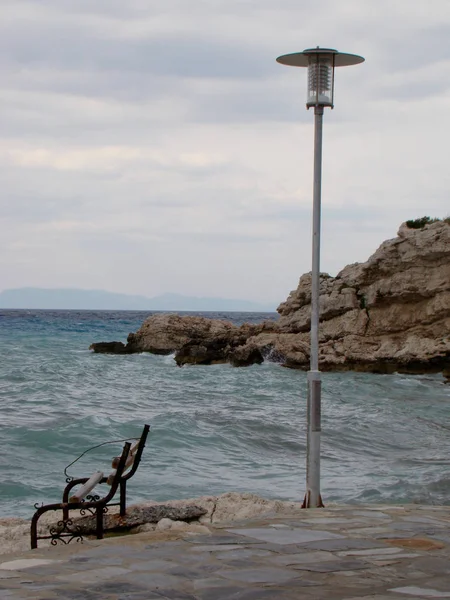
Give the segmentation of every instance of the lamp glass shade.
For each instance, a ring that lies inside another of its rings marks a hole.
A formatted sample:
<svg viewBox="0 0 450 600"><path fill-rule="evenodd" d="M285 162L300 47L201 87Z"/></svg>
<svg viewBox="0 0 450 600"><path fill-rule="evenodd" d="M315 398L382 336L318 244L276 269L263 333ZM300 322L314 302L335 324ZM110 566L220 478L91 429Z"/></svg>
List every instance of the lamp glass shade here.
<svg viewBox="0 0 450 600"><path fill-rule="evenodd" d="M308 70L307 102L306 103L307 107L318 106L322 106L333 107L334 59L333 54L320 54L318 53L309 55Z"/></svg>

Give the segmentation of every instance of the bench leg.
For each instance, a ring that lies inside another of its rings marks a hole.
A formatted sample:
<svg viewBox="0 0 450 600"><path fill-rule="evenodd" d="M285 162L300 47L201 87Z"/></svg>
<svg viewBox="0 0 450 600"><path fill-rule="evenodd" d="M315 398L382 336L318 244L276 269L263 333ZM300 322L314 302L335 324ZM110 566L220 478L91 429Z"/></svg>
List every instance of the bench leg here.
<svg viewBox="0 0 450 600"><path fill-rule="evenodd" d="M120 516L125 516L126 512L126 480L121 480L120 483Z"/></svg>
<svg viewBox="0 0 450 600"><path fill-rule="evenodd" d="M62 512L63 512L63 521L68 521L69 519L69 509L67 505L65 505Z"/></svg>
<svg viewBox="0 0 450 600"><path fill-rule="evenodd" d="M37 540L37 522L40 515L35 514L32 519L31 526L31 549L35 549L38 547Z"/></svg>
<svg viewBox="0 0 450 600"><path fill-rule="evenodd" d="M104 535L103 520L103 505L97 507L96 512L97 535L97 539L103 539Z"/></svg>

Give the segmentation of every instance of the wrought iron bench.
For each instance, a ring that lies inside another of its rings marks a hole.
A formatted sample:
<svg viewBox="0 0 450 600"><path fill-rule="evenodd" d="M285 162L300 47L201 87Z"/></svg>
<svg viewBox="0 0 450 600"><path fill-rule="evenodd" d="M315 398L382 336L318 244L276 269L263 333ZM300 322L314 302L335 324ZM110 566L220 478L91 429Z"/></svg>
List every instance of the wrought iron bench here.
<svg viewBox="0 0 450 600"><path fill-rule="evenodd" d="M63 492L62 502L48 505L35 505L36 511L31 520L31 549L37 548L39 539L50 539L53 546L60 541L67 545L73 540L82 541L82 528L70 519L70 511L79 510L82 517L88 513L96 516L96 539L104 539L104 520L103 515L108 512L108 506L120 506L120 516L124 516L126 512L126 492L127 482L137 470L139 465L150 427L149 425L145 425L140 438L133 446L129 441L125 443L121 456L113 458L112 465L113 470L107 478L99 471L95 473L89 478L74 479L69 476L66 480L67 484ZM38 535L37 527L39 518L48 511L62 511L62 520L58 521L57 525L50 527L48 535ZM105 495L91 494L96 486L105 483L111 486ZM119 502L111 503L118 489L120 494ZM82 486L70 497L71 490L78 485Z"/></svg>

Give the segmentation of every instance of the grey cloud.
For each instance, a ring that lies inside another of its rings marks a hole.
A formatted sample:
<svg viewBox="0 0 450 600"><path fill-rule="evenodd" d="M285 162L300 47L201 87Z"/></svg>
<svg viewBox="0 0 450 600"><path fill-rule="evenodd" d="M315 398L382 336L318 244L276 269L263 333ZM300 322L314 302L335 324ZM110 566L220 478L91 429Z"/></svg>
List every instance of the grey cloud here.
<svg viewBox="0 0 450 600"><path fill-rule="evenodd" d="M258 235L230 232L223 232L219 233L215 232L211 233L201 231L199 232L179 233L175 234L177 238L183 240L190 240L193 242L197 242L216 245L225 244L255 244L280 242L282 238L281 235Z"/></svg>
<svg viewBox="0 0 450 600"><path fill-rule="evenodd" d="M239 122L284 121L307 122L309 117L305 110L305 100L298 92L301 85L295 85L295 78L287 85L278 78L274 78L262 81L257 85L247 88L219 93L202 94L197 96L191 107L190 117L196 122L209 123Z"/></svg>
<svg viewBox="0 0 450 600"><path fill-rule="evenodd" d="M150 37L146 39L120 39L101 37L87 30L80 30L67 23L50 28L31 22L14 29L5 24L0 30L0 51L3 63L18 67L22 66L35 67L42 65L58 69L87 69L93 71L126 71L149 75L213 78L258 78L270 72L270 66L260 60L257 45L244 44L237 40L232 44L213 35L193 33L177 33Z"/></svg>
<svg viewBox="0 0 450 600"><path fill-rule="evenodd" d="M419 26L417 29L405 32L399 37L398 32L392 32L386 39L386 45L380 45L379 49L383 65L391 71L396 72L404 70L411 70L437 63L441 61L450 59L450 23L445 23L425 28Z"/></svg>
<svg viewBox="0 0 450 600"><path fill-rule="evenodd" d="M443 94L450 89L450 81L446 79L440 78L439 80L426 83L420 81L403 83L399 83L381 86L377 90L377 98L388 98L392 100L407 101L405 102L420 100L437 96L435 95Z"/></svg>

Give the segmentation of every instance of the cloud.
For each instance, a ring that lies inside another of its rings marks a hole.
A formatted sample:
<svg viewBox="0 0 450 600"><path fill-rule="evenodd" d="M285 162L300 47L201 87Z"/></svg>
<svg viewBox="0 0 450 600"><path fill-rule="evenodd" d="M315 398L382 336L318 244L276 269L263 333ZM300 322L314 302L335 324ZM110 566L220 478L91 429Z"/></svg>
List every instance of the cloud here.
<svg viewBox="0 0 450 600"><path fill-rule="evenodd" d="M0 165L0 228L0 279L3 288L29 286L102 288L151 296L164 291L279 301L295 286L301 272L310 271L313 114L305 110L305 71L277 65L276 56L320 44L365 55L367 63L336 71L336 108L324 114L322 268L336 274L346 263L366 259L385 238L394 236L401 221L426 214L447 215L449 180L444 116L450 108L449 75L450 10L446 0L430 0L425 4L388 0L370 3L353 0L307 2L303 0L192 0L77 0L3 0L0 27L1 114Z"/></svg>

